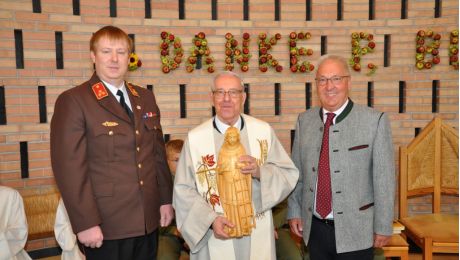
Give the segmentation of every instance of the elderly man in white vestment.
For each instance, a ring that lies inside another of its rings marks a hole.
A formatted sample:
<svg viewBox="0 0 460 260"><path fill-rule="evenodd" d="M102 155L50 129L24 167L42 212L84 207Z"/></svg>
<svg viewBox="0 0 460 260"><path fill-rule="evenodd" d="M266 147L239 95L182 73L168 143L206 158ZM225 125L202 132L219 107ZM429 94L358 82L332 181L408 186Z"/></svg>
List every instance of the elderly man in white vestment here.
<svg viewBox="0 0 460 260"><path fill-rule="evenodd" d="M246 96L243 90L244 85L240 77L232 72L223 72L216 76L210 95L210 100L216 111L216 116L206 121L189 132L177 166L173 197L173 205L176 211L177 226L190 248L190 254L191 260L196 259L202 260L211 259L242 260L276 260L272 214L271 208L286 198L295 186L298 179L298 171L277 138L272 128L265 122L241 113ZM244 165L240 170L242 174L250 174L252 178L252 202L254 210L255 227L250 236L245 236L238 238L232 238L224 231L224 227L231 227L235 226L224 215L216 183L216 168L219 151L224 141L224 133L231 125L240 130L240 140L244 147L247 154L240 157L238 162Z"/></svg>
<svg viewBox="0 0 460 260"><path fill-rule="evenodd" d="M8 187L0 186L0 259L19 260L29 260L31 259L24 249L24 247L27 241L28 233L28 226L22 198L18 191Z"/></svg>

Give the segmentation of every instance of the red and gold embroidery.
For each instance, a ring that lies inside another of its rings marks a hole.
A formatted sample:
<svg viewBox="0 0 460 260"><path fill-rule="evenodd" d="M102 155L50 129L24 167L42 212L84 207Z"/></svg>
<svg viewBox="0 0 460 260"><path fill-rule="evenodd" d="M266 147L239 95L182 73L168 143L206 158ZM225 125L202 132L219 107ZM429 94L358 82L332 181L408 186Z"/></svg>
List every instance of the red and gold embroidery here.
<svg viewBox="0 0 460 260"><path fill-rule="evenodd" d="M132 85L132 83L128 83L127 86L128 84L128 88L133 96L139 97L139 95L137 91L136 91Z"/></svg>
<svg viewBox="0 0 460 260"><path fill-rule="evenodd" d="M98 82L92 86L92 89L98 101L108 96L108 93L102 82Z"/></svg>

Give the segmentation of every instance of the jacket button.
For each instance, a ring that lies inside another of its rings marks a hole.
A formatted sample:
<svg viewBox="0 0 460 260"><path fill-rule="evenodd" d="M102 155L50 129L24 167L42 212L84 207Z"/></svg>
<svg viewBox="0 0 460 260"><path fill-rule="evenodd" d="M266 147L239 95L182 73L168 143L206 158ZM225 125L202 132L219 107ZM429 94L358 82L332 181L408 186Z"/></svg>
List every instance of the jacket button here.
<svg viewBox="0 0 460 260"><path fill-rule="evenodd" d="M142 168L142 164L140 162L138 165L138 168Z"/></svg>
<svg viewBox="0 0 460 260"><path fill-rule="evenodd" d="M137 105L136 107L139 111L141 108L141 106Z"/></svg>
<svg viewBox="0 0 460 260"><path fill-rule="evenodd" d="M109 131L108 133L111 137L113 135L113 131Z"/></svg>
<svg viewBox="0 0 460 260"><path fill-rule="evenodd" d="M309 206L308 211L310 211L311 213L312 209L311 206L310 208Z"/></svg>
<svg viewBox="0 0 460 260"><path fill-rule="evenodd" d="M313 192L313 189L311 187L309 188L310 192Z"/></svg>
<svg viewBox="0 0 460 260"><path fill-rule="evenodd" d="M139 135L139 131L137 130L135 131L136 135Z"/></svg>
<svg viewBox="0 0 460 260"><path fill-rule="evenodd" d="M315 172L316 168L315 170L315 167L312 167L312 171Z"/></svg>
<svg viewBox="0 0 460 260"><path fill-rule="evenodd" d="M137 152L141 151L140 150L140 147L136 147Z"/></svg>
<svg viewBox="0 0 460 260"><path fill-rule="evenodd" d="M139 186L143 186L144 182L143 184L143 180L140 180L139 184L141 185Z"/></svg>

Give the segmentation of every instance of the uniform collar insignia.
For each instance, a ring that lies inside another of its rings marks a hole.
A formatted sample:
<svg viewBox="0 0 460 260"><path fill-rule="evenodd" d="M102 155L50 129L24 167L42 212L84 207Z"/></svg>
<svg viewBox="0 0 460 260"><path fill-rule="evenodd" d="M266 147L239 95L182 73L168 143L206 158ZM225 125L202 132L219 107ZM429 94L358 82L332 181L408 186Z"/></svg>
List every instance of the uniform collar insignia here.
<svg viewBox="0 0 460 260"><path fill-rule="evenodd" d="M127 84L128 88L133 96L139 97L139 95L137 91L136 91L132 85L132 83L129 83Z"/></svg>
<svg viewBox="0 0 460 260"><path fill-rule="evenodd" d="M108 96L109 95L105 87L102 82L98 82L91 87L98 101Z"/></svg>
<svg viewBox="0 0 460 260"><path fill-rule="evenodd" d="M118 126L118 124L119 123L115 122L106 121L101 124L104 126L109 127Z"/></svg>

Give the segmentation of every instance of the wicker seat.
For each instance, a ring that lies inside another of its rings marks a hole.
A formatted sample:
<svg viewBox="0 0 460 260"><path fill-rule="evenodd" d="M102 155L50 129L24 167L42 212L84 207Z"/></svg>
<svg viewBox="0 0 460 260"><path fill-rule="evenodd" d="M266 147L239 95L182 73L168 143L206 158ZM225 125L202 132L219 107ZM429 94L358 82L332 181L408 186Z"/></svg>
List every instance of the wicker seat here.
<svg viewBox="0 0 460 260"><path fill-rule="evenodd" d="M54 225L57 207L59 202L60 196L59 192L50 192L52 193L40 194L29 195L23 197L26 215L29 228L28 236L28 240L33 240L45 238L54 237Z"/></svg>
<svg viewBox="0 0 460 260"><path fill-rule="evenodd" d="M400 147L400 177L399 184L400 188L399 203L400 222L405 226L404 234L423 250L423 259L432 260L432 253L459 253L458 235L458 215L450 215L441 213L441 194L458 195L458 134L454 129L442 122L440 118L434 118L423 130L407 147ZM432 214L424 214L408 216L408 197L432 194Z"/></svg>

